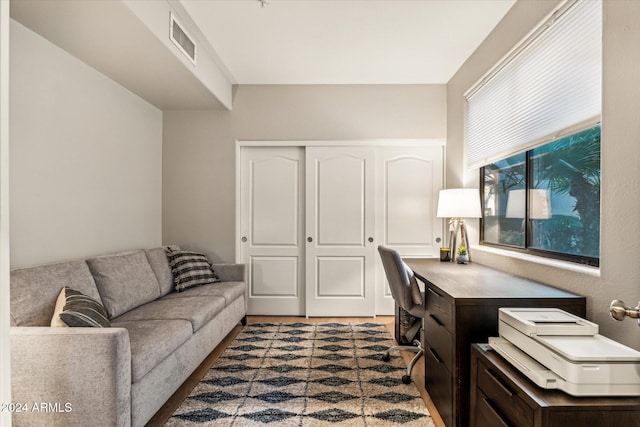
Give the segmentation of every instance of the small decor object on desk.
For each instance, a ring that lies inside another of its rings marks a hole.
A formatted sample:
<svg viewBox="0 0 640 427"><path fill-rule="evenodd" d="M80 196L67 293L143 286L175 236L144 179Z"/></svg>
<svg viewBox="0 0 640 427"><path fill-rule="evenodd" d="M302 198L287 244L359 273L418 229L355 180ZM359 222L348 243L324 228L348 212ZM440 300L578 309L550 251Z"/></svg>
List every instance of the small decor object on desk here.
<svg viewBox="0 0 640 427"><path fill-rule="evenodd" d="M467 264L469 260L469 258L467 252L466 246L462 245L458 247L457 251L458 255L456 258L457 263L462 264Z"/></svg>
<svg viewBox="0 0 640 427"><path fill-rule="evenodd" d="M441 247L440 250L440 261L450 261L450 249L447 247Z"/></svg>

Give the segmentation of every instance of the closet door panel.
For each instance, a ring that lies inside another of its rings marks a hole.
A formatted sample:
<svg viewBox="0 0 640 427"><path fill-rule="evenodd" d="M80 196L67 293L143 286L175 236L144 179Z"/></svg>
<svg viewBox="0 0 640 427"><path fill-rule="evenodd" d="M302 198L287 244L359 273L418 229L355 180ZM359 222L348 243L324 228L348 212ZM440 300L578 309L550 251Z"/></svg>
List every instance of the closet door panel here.
<svg viewBox="0 0 640 427"><path fill-rule="evenodd" d="M243 147L241 151L241 222L240 241L242 262L248 266L249 292L248 313L256 315L304 315L304 260L302 243L304 235L303 219L304 199L304 149L300 147Z"/></svg>
<svg viewBox="0 0 640 427"><path fill-rule="evenodd" d="M364 246L365 242L364 230L365 224L364 214L366 199L366 159L348 156L339 156L318 160L315 165L317 174L315 178L316 206L316 221L315 228L318 246Z"/></svg>
<svg viewBox="0 0 640 427"><path fill-rule="evenodd" d="M308 316L372 316L375 310L374 277L375 250L374 233L374 150L364 147L306 147L306 228L307 232L306 253L306 311Z"/></svg>
<svg viewBox="0 0 640 427"><path fill-rule="evenodd" d="M428 247L433 246L433 231L430 222L427 218L427 213L433 211L431 195L433 162L431 159L420 159L412 157L390 159L386 165L386 189L384 193L386 214L385 232L387 245L396 247L401 246L417 246Z"/></svg>
<svg viewBox="0 0 640 427"><path fill-rule="evenodd" d="M317 293L318 297L340 297L361 298L365 297L365 257L344 257L319 257L316 259L317 285L318 286Z"/></svg>
<svg viewBox="0 0 640 427"><path fill-rule="evenodd" d="M251 184L251 217L253 218L251 234L253 246L298 246L300 222L298 205L299 193L298 177L300 165L299 160L283 157L272 157L252 162L250 174Z"/></svg>
<svg viewBox="0 0 640 427"><path fill-rule="evenodd" d="M376 233L379 243L397 250L403 257L438 257L441 244L438 240L443 234L442 220L436 217L438 192L442 188L443 178L443 148L440 144L428 147L384 147L378 149L376 165ZM382 264L378 258L376 264L376 315L390 315L394 313L394 303Z"/></svg>
<svg viewBox="0 0 640 427"><path fill-rule="evenodd" d="M299 284L299 257L271 256L256 256L251 258L251 270L252 296L259 297L280 296L297 297Z"/></svg>

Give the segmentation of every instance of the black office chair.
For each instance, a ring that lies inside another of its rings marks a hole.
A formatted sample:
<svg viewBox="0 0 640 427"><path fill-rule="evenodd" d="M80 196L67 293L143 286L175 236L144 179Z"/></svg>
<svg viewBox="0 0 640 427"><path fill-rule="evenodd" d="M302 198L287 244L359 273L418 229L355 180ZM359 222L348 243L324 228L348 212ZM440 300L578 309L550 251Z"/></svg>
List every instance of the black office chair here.
<svg viewBox="0 0 640 427"><path fill-rule="evenodd" d="M414 321L407 329L405 336L410 338L415 336L420 332L419 339L413 339L413 345L401 345L390 347L383 358L386 362L390 360L389 352L397 350L412 351L417 353L408 365L406 374L402 378L402 383L409 384L411 381L411 372L413 367L424 353L424 348L422 342L422 333L423 321L426 312L424 301L424 296L421 292L415 276L413 272L403 261L397 251L383 246L378 246L378 250L382 261L393 299L398 306L414 317Z"/></svg>

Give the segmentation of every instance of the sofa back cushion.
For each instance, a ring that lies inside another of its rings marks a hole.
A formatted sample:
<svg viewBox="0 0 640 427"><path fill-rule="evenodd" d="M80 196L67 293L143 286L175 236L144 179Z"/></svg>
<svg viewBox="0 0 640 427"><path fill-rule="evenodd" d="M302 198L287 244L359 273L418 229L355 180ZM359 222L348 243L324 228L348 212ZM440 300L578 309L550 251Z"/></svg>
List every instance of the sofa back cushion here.
<svg viewBox="0 0 640 427"><path fill-rule="evenodd" d="M157 299L160 295L160 286L143 250L103 256L86 260L90 269L107 312L112 319L132 309L150 301Z"/></svg>
<svg viewBox="0 0 640 427"><path fill-rule="evenodd" d="M53 315L57 298L63 287L67 286L77 290L101 302L101 298L89 268L84 260L66 262L13 270L10 275L10 309L12 326L49 326Z"/></svg>
<svg viewBox="0 0 640 427"><path fill-rule="evenodd" d="M174 290L174 281L171 269L170 268L165 250L162 246L157 248L147 249L145 251L147 258L159 284L161 297L162 296L166 295Z"/></svg>

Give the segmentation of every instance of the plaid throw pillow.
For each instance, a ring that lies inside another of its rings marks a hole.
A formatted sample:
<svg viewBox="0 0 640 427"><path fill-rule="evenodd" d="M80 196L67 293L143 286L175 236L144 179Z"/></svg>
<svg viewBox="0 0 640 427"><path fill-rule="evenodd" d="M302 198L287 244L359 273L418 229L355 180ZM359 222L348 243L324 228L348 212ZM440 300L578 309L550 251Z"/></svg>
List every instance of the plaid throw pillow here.
<svg viewBox="0 0 640 427"><path fill-rule="evenodd" d="M90 297L78 291L72 289L68 287L64 287L59 294L51 323L51 326L58 327L62 326L77 327L110 327L111 325L105 309L101 303Z"/></svg>
<svg viewBox="0 0 640 427"><path fill-rule="evenodd" d="M220 280L213 270L212 265L204 254L196 252L186 251L177 251L167 250L167 258L173 275L176 292L180 292L191 287L219 282Z"/></svg>

